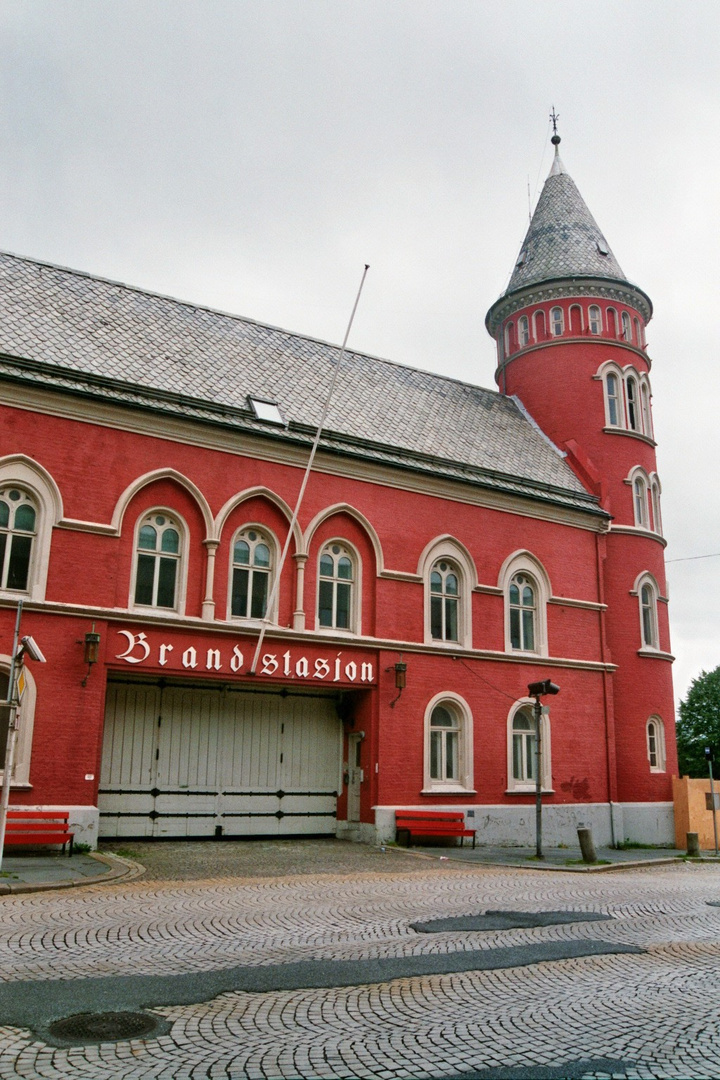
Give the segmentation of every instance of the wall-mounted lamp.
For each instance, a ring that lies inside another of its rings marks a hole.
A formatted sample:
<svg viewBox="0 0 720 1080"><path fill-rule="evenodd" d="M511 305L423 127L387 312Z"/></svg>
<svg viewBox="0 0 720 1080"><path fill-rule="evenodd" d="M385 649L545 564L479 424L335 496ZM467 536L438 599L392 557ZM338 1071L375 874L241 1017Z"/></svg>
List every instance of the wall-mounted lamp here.
<svg viewBox="0 0 720 1080"><path fill-rule="evenodd" d="M400 654L400 660L390 667L385 670L389 671L394 670L395 674L395 687L398 691L397 696L390 703L390 707L393 708L400 697L404 688L406 687L406 680L407 664L402 661L402 654Z"/></svg>
<svg viewBox="0 0 720 1080"><path fill-rule="evenodd" d="M95 623L93 622L91 631L86 633L84 637L84 661L87 665L88 669L81 685L85 688L92 666L98 661L99 655L100 635L95 630Z"/></svg>

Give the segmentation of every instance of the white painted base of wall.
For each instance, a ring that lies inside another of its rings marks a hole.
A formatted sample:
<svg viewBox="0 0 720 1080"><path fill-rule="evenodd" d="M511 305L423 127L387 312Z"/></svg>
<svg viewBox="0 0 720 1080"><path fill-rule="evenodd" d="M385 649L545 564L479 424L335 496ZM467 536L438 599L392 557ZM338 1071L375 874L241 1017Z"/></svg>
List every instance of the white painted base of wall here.
<svg viewBox="0 0 720 1080"><path fill-rule="evenodd" d="M591 828L596 846L607 847L622 841L674 847L674 826L673 803L567 804L544 805L542 813L543 844L552 847L560 845L577 845L577 827ZM372 843L386 843L395 839L395 809L430 810L450 810L464 813L467 827L477 829L477 845L513 846L535 847L535 805L508 805L472 806L457 804L430 808L426 806L375 806L376 821Z"/></svg>
<svg viewBox="0 0 720 1080"><path fill-rule="evenodd" d="M88 844L93 851L97 848L99 817L98 807L90 806L58 805L58 804L15 805L11 805L9 809L41 811L47 812L60 811L69 811L69 830L74 832L74 843Z"/></svg>
<svg viewBox="0 0 720 1080"><path fill-rule="evenodd" d="M368 823L357 822L337 821L336 837L340 839L371 844L377 843L377 830L375 825Z"/></svg>

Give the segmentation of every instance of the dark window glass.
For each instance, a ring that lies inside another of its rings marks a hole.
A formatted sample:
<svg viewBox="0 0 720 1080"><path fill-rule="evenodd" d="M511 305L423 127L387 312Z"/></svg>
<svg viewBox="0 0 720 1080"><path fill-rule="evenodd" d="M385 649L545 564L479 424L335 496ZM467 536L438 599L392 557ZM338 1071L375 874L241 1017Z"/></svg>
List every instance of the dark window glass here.
<svg viewBox="0 0 720 1080"><path fill-rule="evenodd" d="M153 600L153 591L155 559L151 556L140 554L138 557L136 581L135 602L139 604L151 605Z"/></svg>
<svg viewBox="0 0 720 1080"><path fill-rule="evenodd" d="M248 590L248 585L249 573L247 570L235 568L233 572L232 605L232 616L247 618Z"/></svg>
<svg viewBox="0 0 720 1080"><path fill-rule="evenodd" d="M171 608L175 608L175 586L177 570L177 561L169 559L161 558L159 562L158 590L157 607Z"/></svg>
<svg viewBox="0 0 720 1080"><path fill-rule="evenodd" d="M10 589L27 590L29 566L32 542L32 537L15 535L12 537L7 580L7 587Z"/></svg>
<svg viewBox="0 0 720 1080"><path fill-rule="evenodd" d="M321 626L328 627L332 626L333 583L328 581L321 580L319 586L319 622Z"/></svg>

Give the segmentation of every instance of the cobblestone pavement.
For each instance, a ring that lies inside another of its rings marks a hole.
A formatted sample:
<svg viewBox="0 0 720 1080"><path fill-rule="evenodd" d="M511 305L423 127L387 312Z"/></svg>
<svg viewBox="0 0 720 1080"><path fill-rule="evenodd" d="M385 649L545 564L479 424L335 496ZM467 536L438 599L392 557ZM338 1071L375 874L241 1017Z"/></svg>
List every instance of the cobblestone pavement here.
<svg viewBox="0 0 720 1080"><path fill-rule="evenodd" d="M50 1045L27 1028L0 1026L0 1078L63 1080L270 1078L405 1078L538 1077L720 1078L720 906L720 866L682 863L596 876L458 864L336 842L302 841L291 844L211 844L127 845L148 868L144 876L114 885L0 897L0 981L5 984L106 978L110 987L131 976L206 974L242 966L246 969L313 961L321 968L333 961L358 962L359 985L248 992L233 990L194 1004L152 1006L166 1023L157 1036L66 1047ZM363 961L519 948L566 944L577 950L595 941L643 952L577 956L492 970L464 970L361 984ZM611 920L419 934L410 923L478 914L489 909L531 912L584 911L610 914Z"/></svg>

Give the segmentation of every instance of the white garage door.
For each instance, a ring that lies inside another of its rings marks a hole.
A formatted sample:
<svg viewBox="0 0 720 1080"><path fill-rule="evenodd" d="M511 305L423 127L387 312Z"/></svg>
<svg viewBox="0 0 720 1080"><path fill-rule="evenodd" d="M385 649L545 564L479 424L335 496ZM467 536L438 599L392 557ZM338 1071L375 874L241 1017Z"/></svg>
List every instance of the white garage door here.
<svg viewBox="0 0 720 1080"><path fill-rule="evenodd" d="M320 697L151 685L108 683L99 799L101 836L166 837L236 835L334 834L341 769L341 725L332 699Z"/></svg>

